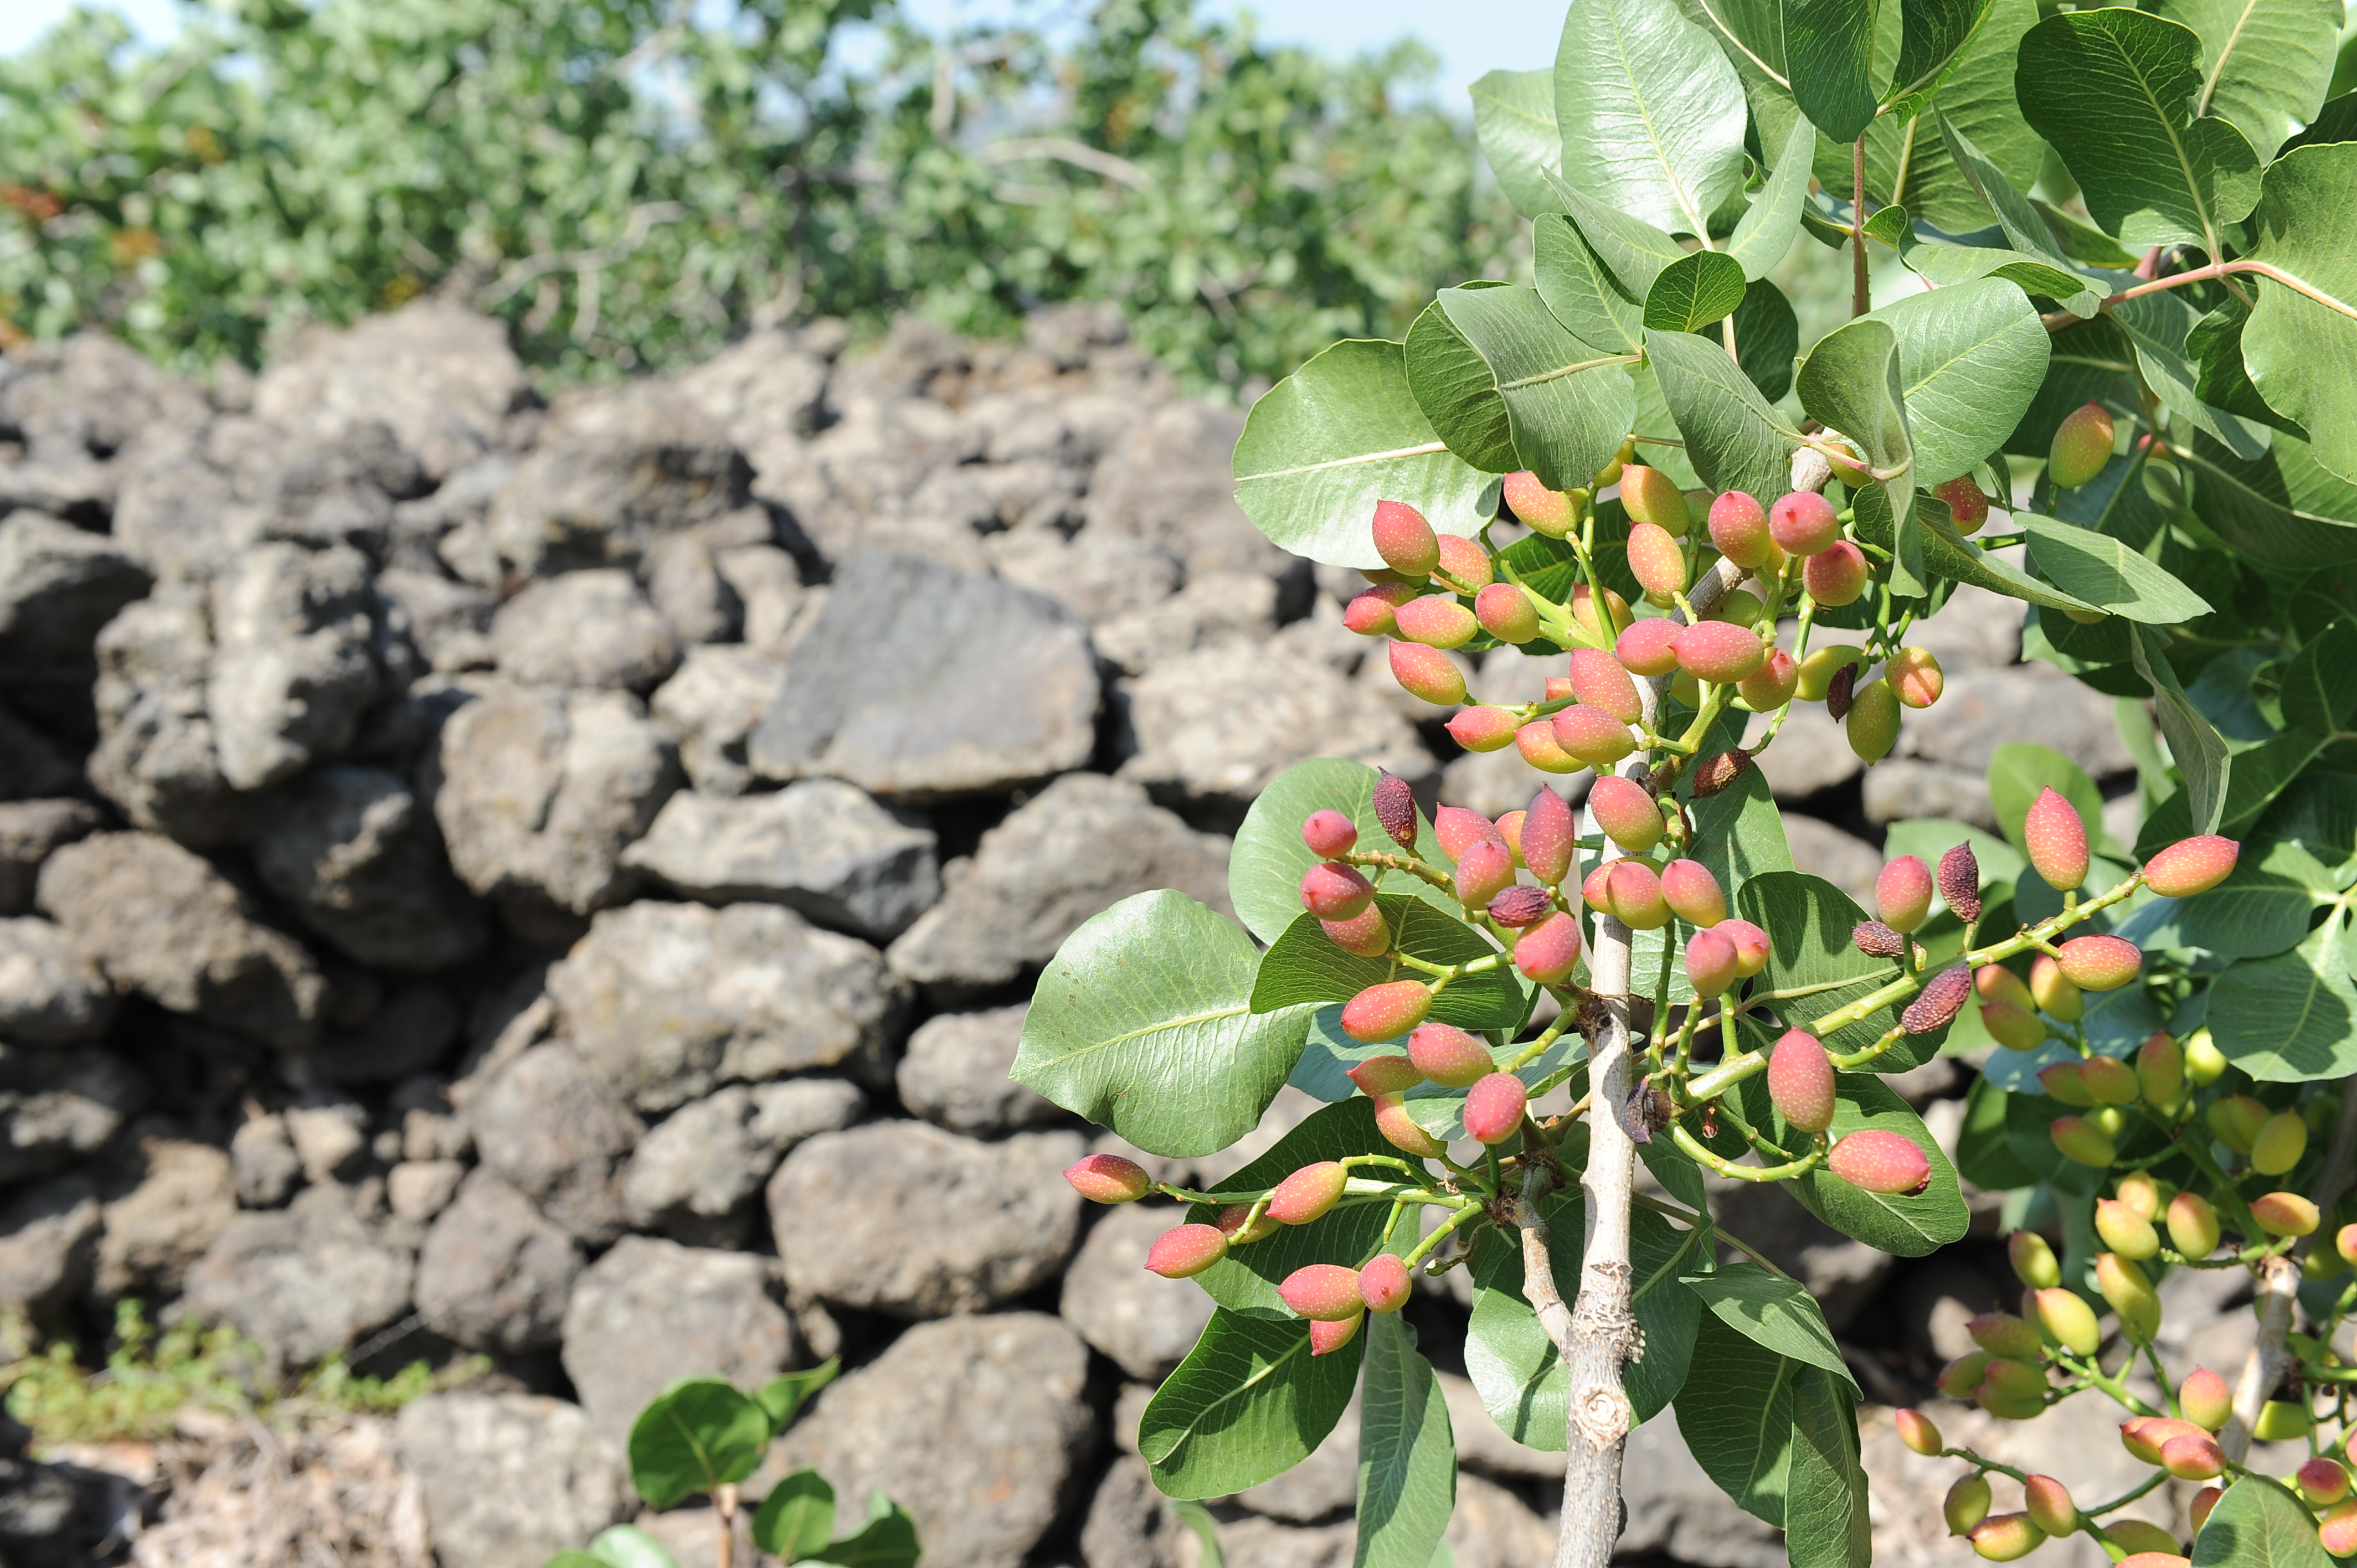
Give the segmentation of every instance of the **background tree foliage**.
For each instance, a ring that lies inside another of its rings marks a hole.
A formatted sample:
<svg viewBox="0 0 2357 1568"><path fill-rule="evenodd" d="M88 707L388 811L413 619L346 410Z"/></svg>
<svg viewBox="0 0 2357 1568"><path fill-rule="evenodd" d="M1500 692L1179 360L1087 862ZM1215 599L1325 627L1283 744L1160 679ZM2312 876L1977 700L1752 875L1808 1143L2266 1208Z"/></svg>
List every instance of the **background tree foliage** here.
<svg viewBox="0 0 2357 1568"><path fill-rule="evenodd" d="M741 0L721 14L651 0L226 0L166 49L140 46L112 13L79 11L0 74L0 336L109 328L168 363L258 362L272 334L303 319L344 320L443 289L508 318L529 361L567 378L692 360L748 324L838 315L867 328L910 308L972 334L1006 333L1027 308L1069 297L1119 300L1141 341L1200 389L1281 375L1339 335L1400 336L1436 286L1508 268L1518 225L1501 196L1477 181L1468 126L1415 93L1434 62L1414 45L1340 65L1194 15L1193 0L1107 0L1074 27L920 33L885 0Z"/></svg>

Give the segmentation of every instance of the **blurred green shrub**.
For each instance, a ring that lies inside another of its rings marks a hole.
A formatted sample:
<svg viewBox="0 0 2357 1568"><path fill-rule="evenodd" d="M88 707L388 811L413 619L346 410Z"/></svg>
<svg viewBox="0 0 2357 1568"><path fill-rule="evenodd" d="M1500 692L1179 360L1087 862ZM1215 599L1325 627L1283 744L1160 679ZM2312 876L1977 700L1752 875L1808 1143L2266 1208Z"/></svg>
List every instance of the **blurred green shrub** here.
<svg viewBox="0 0 2357 1568"><path fill-rule="evenodd" d="M1476 173L1469 126L1414 93L1434 63L1415 45L1340 64L1195 16L1193 0L1103 0L1078 25L923 34L879 0L220 0L167 48L140 46L113 12L78 10L0 76L0 336L107 328L168 363L258 362L273 333L306 318L341 322L429 291L449 291L510 320L528 362L567 380L694 360L748 324L839 315L867 329L909 308L973 334L1004 334L1027 308L1071 297L1118 300L1140 341L1199 390L1281 375L1338 335L1399 336L1437 285L1508 270L1522 242L1509 207Z"/></svg>

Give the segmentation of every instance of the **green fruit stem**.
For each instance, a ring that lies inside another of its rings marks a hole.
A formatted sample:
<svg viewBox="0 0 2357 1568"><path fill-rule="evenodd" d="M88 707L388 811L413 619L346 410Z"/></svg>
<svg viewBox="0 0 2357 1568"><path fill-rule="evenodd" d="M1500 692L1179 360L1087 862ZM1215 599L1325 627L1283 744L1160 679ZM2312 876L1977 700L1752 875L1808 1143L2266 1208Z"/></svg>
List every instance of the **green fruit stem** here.
<svg viewBox="0 0 2357 1568"><path fill-rule="evenodd" d="M1775 1166L1748 1166L1738 1165L1711 1151L1679 1123L1674 1122L1669 1129L1677 1146L1698 1163L1730 1179L1761 1183L1788 1181L1824 1165L1828 1144L1825 1134L1816 1134L1810 1153L1800 1159Z"/></svg>

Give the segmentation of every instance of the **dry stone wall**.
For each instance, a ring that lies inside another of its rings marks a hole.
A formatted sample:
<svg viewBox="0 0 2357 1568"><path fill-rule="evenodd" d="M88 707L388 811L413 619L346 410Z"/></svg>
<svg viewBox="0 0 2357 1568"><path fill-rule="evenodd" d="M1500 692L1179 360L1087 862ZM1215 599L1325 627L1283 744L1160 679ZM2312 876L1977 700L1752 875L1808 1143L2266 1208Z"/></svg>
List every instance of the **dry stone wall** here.
<svg viewBox="0 0 2357 1568"><path fill-rule="evenodd" d="M1534 788L1514 755L1464 757L1339 620L1351 581L1271 547L1228 496L1237 412L1186 401L1102 314L1043 313L1020 344L974 345L913 320L861 355L832 327L759 334L679 378L536 397L496 325L432 302L295 344L260 377L192 386L100 337L21 349L0 360L0 1305L86 1341L120 1296L234 1325L282 1368L343 1353L375 1369L479 1351L494 1374L317 1444L401 1476L443 1568L526 1568L631 1510L618 1449L637 1405L675 1376L718 1370L744 1383L840 1353L853 1368L780 1446L854 1498L879 1486L914 1511L934 1563L1179 1565L1195 1551L1129 1446L1145 1387L1185 1354L1208 1304L1138 1268L1158 1215L1084 1210L1058 1176L1094 1133L1007 1079L1030 983L1067 933L1123 896L1167 885L1223 908L1228 838L1258 789L1296 760L1341 754L1403 773L1426 796L1500 812ZM2031 714L2095 774L2125 770L2105 701L2019 658L2018 607L1966 591L1926 634L1950 671L1950 701L1862 786L1846 746L1794 730L1766 759L1804 867L1860 888L1878 862L1858 833L1896 814L1988 819L1980 777L2000 715ZM1994 1305L2002 1282L1986 1256L1907 1275L1784 1205L1746 1222L1857 1332L1885 1398L1920 1390L1951 1307ZM1631 1449L1629 1550L1726 1568L1781 1560L1774 1534L1720 1498L1661 1420ZM1543 1560L1556 1460L1506 1441L1450 1379L1466 1470L1451 1545L1462 1568ZM1346 1563L1354 1463L1350 1423L1304 1471L1221 1506L1228 1562L1247 1568ZM0 1552L28 1564L82 1561L81 1515L16 1508ZM144 1505L181 1540L223 1536L221 1486ZM1533 699L1544 669L1504 651L1470 671L1479 698ZM1465 1305L1444 1283L1413 1309L1447 1366ZM1253 1144L1195 1168L1216 1180L1312 1103L1289 1090ZM56 1476L10 1456L0 1490L54 1498ZM1907 1084L1920 1102L1960 1090L1962 1073L1938 1063ZM654 1520L694 1560L696 1531Z"/></svg>

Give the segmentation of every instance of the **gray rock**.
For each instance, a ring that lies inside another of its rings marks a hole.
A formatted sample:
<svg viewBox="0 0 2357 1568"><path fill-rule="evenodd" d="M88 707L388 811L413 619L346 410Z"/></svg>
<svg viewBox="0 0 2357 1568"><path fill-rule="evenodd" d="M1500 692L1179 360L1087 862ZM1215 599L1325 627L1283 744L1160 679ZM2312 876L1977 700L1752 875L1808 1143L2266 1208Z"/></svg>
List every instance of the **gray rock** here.
<svg viewBox="0 0 2357 1568"><path fill-rule="evenodd" d="M993 534L984 543L998 576L1065 603L1094 627L1145 611L1178 591L1186 575L1182 563L1169 548L1104 530L1088 529L1068 540L1060 531L1046 529Z"/></svg>
<svg viewBox="0 0 2357 1568"><path fill-rule="evenodd" d="M845 1498L878 1489L910 1510L929 1559L966 1568L1017 1568L1058 1518L1066 1486L1089 1448L1094 1421L1082 1396L1087 1372L1087 1349L1068 1326L1039 1314L956 1317L912 1327L871 1364L849 1374L822 1393L813 1410L780 1439L776 1457L787 1466L814 1466Z"/></svg>
<svg viewBox="0 0 2357 1568"><path fill-rule="evenodd" d="M1532 1448L1506 1435L1488 1413L1478 1391L1469 1379L1444 1371L1437 1375L1449 1414L1460 1465L1493 1477L1513 1480L1561 1480L1565 1471L1564 1455Z"/></svg>
<svg viewBox="0 0 2357 1568"><path fill-rule="evenodd" d="M431 972L464 962L480 951L488 933L482 911L450 874L431 812L400 775L380 768L335 764L303 779L253 843L253 865L264 886L290 905L307 927L362 965L409 972Z"/></svg>
<svg viewBox="0 0 2357 1568"><path fill-rule="evenodd" d="M772 793L727 798L683 790L668 800L644 838L626 851L623 862L682 895L707 902L767 901L785 904L823 923L888 941L941 897L935 833L904 820L854 786L833 779L809 779Z"/></svg>
<svg viewBox="0 0 2357 1568"><path fill-rule="evenodd" d="M0 918L0 1037L31 1047L59 1047L95 1038L103 1033L113 1015L116 998L105 977L59 925L36 918Z"/></svg>
<svg viewBox="0 0 2357 1568"><path fill-rule="evenodd" d="M385 1173L387 1206L397 1218L421 1224L427 1223L447 1208L467 1173L467 1166L454 1158L422 1161L403 1160Z"/></svg>
<svg viewBox="0 0 2357 1568"><path fill-rule="evenodd" d="M1910 818L1925 818L1953 822L1996 832L1998 823L1985 776L1943 764L1889 757L1867 771L1863 787L1863 807L1869 821L1878 823Z"/></svg>
<svg viewBox="0 0 2357 1568"><path fill-rule="evenodd" d="M1142 1458L1127 1455L1116 1460L1095 1491L1081 1534L1080 1548L1088 1568L1181 1568L1179 1542L1190 1534L1169 1502L1153 1484L1150 1468Z"/></svg>
<svg viewBox="0 0 2357 1568"><path fill-rule="evenodd" d="M496 612L490 635L500 671L522 683L650 691L676 670L680 653L668 628L626 571L607 569L573 572L530 585Z"/></svg>
<svg viewBox="0 0 2357 1568"><path fill-rule="evenodd" d="M20 914L31 907L38 869L55 849L94 832L103 820L97 809L86 801L70 799L0 801L0 917ZM0 735L0 746L6 745L6 737Z"/></svg>
<svg viewBox="0 0 2357 1568"><path fill-rule="evenodd" d="M213 584L210 607L214 654L205 693L221 777L238 790L257 790L343 751L356 733L361 713L380 692L381 671L371 648L376 633L367 558L348 545L313 552L287 542L268 542L244 552Z"/></svg>
<svg viewBox="0 0 2357 1568"><path fill-rule="evenodd" d="M393 1082L438 1065L449 1053L458 1038L462 1021L458 1005L446 990L431 982L400 984L366 1022L355 1029L332 1035L301 1058L301 1069L314 1081L340 1084L379 1084Z"/></svg>
<svg viewBox="0 0 2357 1568"><path fill-rule="evenodd" d="M1361 1398L1356 1391L1332 1429L1307 1458L1283 1473L1237 1495L1236 1501L1254 1512L1295 1523L1311 1523L1349 1510L1356 1501L1358 1456L1362 1416Z"/></svg>
<svg viewBox="0 0 2357 1568"><path fill-rule="evenodd" d="M1092 774L1074 774L1060 779L984 835L975 856L945 868L945 896L891 946L892 967L912 980L954 992L1001 986L1046 963L1067 936L1086 919L1134 893L1172 886L1225 911L1228 841L1194 831L1175 815L1150 803L1139 785Z"/></svg>
<svg viewBox="0 0 2357 1568"><path fill-rule="evenodd" d="M622 693L495 687L457 712L445 725L428 789L452 865L466 885L533 929L561 933L567 916L576 918L626 897L631 879L619 863L623 847L641 835L679 780L672 748L647 720L636 698Z"/></svg>
<svg viewBox="0 0 2357 1568"><path fill-rule="evenodd" d="M11 349L0 388L0 413L37 453L112 455L149 424L188 424L203 418L209 411L203 394L192 384L164 371L119 338L99 332L83 332L58 340L27 342Z"/></svg>
<svg viewBox="0 0 2357 1568"><path fill-rule="evenodd" d="M759 1389L794 1360L793 1337L787 1314L769 1294L764 1261L748 1254L684 1247L667 1240L634 1236L624 1238L579 1278L564 1315L562 1361L593 1427L622 1442L643 1407L674 1381L688 1376L719 1376L740 1389Z"/></svg>
<svg viewBox="0 0 2357 1568"><path fill-rule="evenodd" d="M632 1226L690 1240L716 1240L742 1230L734 1223L787 1153L812 1135L849 1126L865 1108L865 1096L856 1086L839 1079L802 1079L750 1086L734 1085L679 1108L640 1139L622 1174L621 1192Z"/></svg>
<svg viewBox="0 0 2357 1568"><path fill-rule="evenodd" d="M774 545L758 544L726 548L715 553L714 564L721 582L739 606L738 620L744 645L761 653L782 656L807 618L823 602L822 595L804 586L798 565L790 553Z"/></svg>
<svg viewBox="0 0 2357 1568"><path fill-rule="evenodd" d="M1516 1568L1550 1560L1556 1546L1557 1528L1555 1520L1544 1518L1510 1489L1478 1477L1458 1475L1456 1507L1443 1539L1459 1568Z"/></svg>
<svg viewBox="0 0 2357 1568"><path fill-rule="evenodd" d="M1343 1568L1353 1560L1356 1538L1354 1524L1349 1520L1319 1526L1293 1525L1267 1518L1248 1515L1218 1527L1223 1561L1239 1568Z"/></svg>
<svg viewBox="0 0 2357 1568"><path fill-rule="evenodd" d="M1147 1251L1156 1239L1179 1221L1179 1211L1172 1207L1128 1205L1105 1212L1092 1228L1064 1277L1059 1314L1095 1348L1134 1378L1156 1382L1168 1376L1190 1349L1211 1316L1213 1304L1204 1292L1164 1290L1168 1282L1145 1271Z"/></svg>
<svg viewBox="0 0 2357 1568"><path fill-rule="evenodd" d="M887 1075L904 1006L903 992L874 950L856 940L813 928L789 908L744 903L716 910L703 906L641 901L597 917L587 938L547 977L564 1031L587 1062L631 1103L646 1112L671 1109L726 1083L839 1067L874 1082Z"/></svg>
<svg viewBox="0 0 2357 1568"><path fill-rule="evenodd" d="M903 1104L910 1112L955 1132L985 1136L1061 1122L1069 1116L1059 1106L1007 1077L1019 1046L1026 1006L1018 1005L976 1013L939 1015L912 1033L895 1075Z"/></svg>
<svg viewBox="0 0 2357 1568"><path fill-rule="evenodd" d="M1127 718L1135 752L1122 764L1122 777L1141 780L1159 798L1195 802L1237 814L1282 771L1313 757L1338 755L1390 770L1418 783L1430 781L1437 768L1408 721L1322 662L1255 641L1221 643L1159 662L1131 684Z"/></svg>
<svg viewBox="0 0 2357 1568"><path fill-rule="evenodd" d="M499 602L493 593L475 585L455 581L435 573L392 567L378 575L375 588L404 618L412 642L435 671L447 673L486 668L496 662L489 630Z"/></svg>
<svg viewBox="0 0 2357 1568"><path fill-rule="evenodd" d="M489 532L501 557L523 576L538 576L574 568L635 565L660 536L715 521L748 504L750 471L718 423L694 403L659 383L627 383L577 392L559 401L541 432L539 443L491 502Z"/></svg>
<svg viewBox="0 0 2357 1568"><path fill-rule="evenodd" d="M1788 1563L1781 1531L1746 1512L1726 1496L1693 1457L1670 1412L1665 1412L1631 1434L1623 1446L1621 1484L1627 1521L1615 1551L1631 1556L1652 1552L1700 1568L1783 1568Z"/></svg>
<svg viewBox="0 0 2357 1568"><path fill-rule="evenodd" d="M1544 775L1524 760L1518 749L1511 746L1495 752L1466 754L1451 760L1441 771L1437 795L1438 802L1475 811L1493 819L1511 811L1524 810L1541 787L1550 788L1575 807L1584 800L1594 776L1587 769L1569 775Z"/></svg>
<svg viewBox="0 0 2357 1568"><path fill-rule="evenodd" d="M689 649L678 673L653 693L651 708L658 726L677 744L682 763L699 792L710 798L742 794L755 779L747 757L748 738L777 697L786 667L775 654L748 646L723 645Z"/></svg>
<svg viewBox="0 0 2357 1568"><path fill-rule="evenodd" d="M78 453L54 452L42 455L28 455L16 461L0 461L0 508L34 510L96 524L113 507L117 487L111 466Z"/></svg>
<svg viewBox="0 0 2357 1568"><path fill-rule="evenodd" d="M265 418L307 426L332 437L355 424L382 421L416 457L425 473L438 480L498 446L504 418L530 396L529 384L500 323L444 300L425 296L385 314L365 317L346 330L312 326L274 354L253 387L253 411Z"/></svg>
<svg viewBox="0 0 2357 1568"><path fill-rule="evenodd" d="M1028 591L911 556L862 551L843 564L832 585L827 604L796 644L792 676L749 740L748 756L757 772L783 780L823 774L845 778L878 795L916 800L997 792L1082 765L1093 750L1100 682L1084 625L1063 607Z"/></svg>
<svg viewBox="0 0 2357 1568"><path fill-rule="evenodd" d="M1277 629L1278 585L1265 575L1224 571L1192 580L1175 596L1099 624L1092 634L1100 653L1110 665L1134 676L1157 664L1199 649L1227 641L1263 643Z"/></svg>
<svg viewBox="0 0 2357 1568"><path fill-rule="evenodd" d="M124 606L145 596L153 583L148 572L112 541L35 510L16 510L0 521L0 672L16 690L25 682L88 684L94 675L93 645L98 632Z"/></svg>
<svg viewBox="0 0 2357 1568"><path fill-rule="evenodd" d="M98 1547L113 1534L107 1520L122 1494L119 1483L77 1466L41 1463L10 1455L0 1455L0 1550L16 1568L79 1568L94 1560Z"/></svg>
<svg viewBox="0 0 2357 1568"><path fill-rule="evenodd" d="M170 1011L184 1013L272 1047L298 1050L313 1041L328 988L308 953L293 939L257 921L251 900L205 860L165 838L143 832L97 834L57 851L41 869L36 900L97 961L118 989L140 993Z"/></svg>
<svg viewBox="0 0 2357 1568"><path fill-rule="evenodd" d="M1108 451L1092 477L1087 501L1090 530L1103 529L1162 545L1182 559L1191 578L1217 571L1244 571L1276 576L1288 572L1293 561L1255 529L1234 501L1231 458L1243 423L1243 411L1189 401L1168 403L1129 428Z"/></svg>
<svg viewBox="0 0 2357 1568"><path fill-rule="evenodd" d="M741 632L744 606L731 584L720 574L710 542L695 534L670 535L657 542L640 569L646 584L646 598L674 644L692 645L736 640ZM619 684L627 682L610 680L581 683ZM561 635L554 624L547 630Z"/></svg>
<svg viewBox="0 0 2357 1568"><path fill-rule="evenodd" d="M416 1479L433 1549L443 1568L536 1568L559 1551L576 1550L603 1529L628 1516L634 1504L619 1450L594 1430L578 1406L541 1395L457 1391L434 1394L403 1407L395 1429L403 1470Z"/></svg>
<svg viewBox="0 0 2357 1568"><path fill-rule="evenodd" d="M99 1052L34 1053L0 1046L0 1188L47 1174L98 1153L145 1101L145 1085L138 1074L120 1060Z"/></svg>
<svg viewBox="0 0 2357 1568"><path fill-rule="evenodd" d="M285 1210L242 1212L230 1221L205 1254L188 1273L182 1309L200 1319L224 1319L255 1340L271 1359L289 1367L307 1365L348 1348L361 1337L393 1321L410 1305L414 1266L409 1254L388 1242L358 1214L348 1189L332 1185L306 1187Z"/></svg>
<svg viewBox="0 0 2357 1568"><path fill-rule="evenodd" d="M2049 664L2039 663L1998 669L1960 670L1948 673L1939 704L1902 724L1897 754L1947 765L1983 777L1996 747L2008 744L2040 744L2062 753L2095 779L2128 772L2135 763L2118 732L2114 699L2083 685Z"/></svg>
<svg viewBox="0 0 2357 1568"><path fill-rule="evenodd" d="M822 341L771 328L760 328L675 379L676 389L726 425L732 440L749 452L770 435L806 435L815 427L832 357Z"/></svg>
<svg viewBox="0 0 2357 1568"><path fill-rule="evenodd" d="M100 737L88 765L91 782L136 825L167 833L179 842L203 848L245 835L255 823L254 800L236 793L221 769L204 679L213 656L210 617L201 592L182 586L129 605L102 629L95 644L100 673L93 692Z"/></svg>
<svg viewBox="0 0 2357 1568"><path fill-rule="evenodd" d="M1884 862L1881 854L1872 845L1819 820L1796 813L1786 813L1782 822L1796 870L1829 881L1863 907L1871 906L1873 886Z"/></svg>
<svg viewBox="0 0 2357 1568"><path fill-rule="evenodd" d="M75 787L79 779L73 763L46 736L16 718L5 708L0 708L0 800L27 800L37 797L58 794Z"/></svg>
<svg viewBox="0 0 2357 1568"><path fill-rule="evenodd" d="M981 1311L1023 1294L1058 1274L1076 1240L1080 1199L1060 1176L1086 1148L1075 1133L1022 1133L996 1144L974 1142L920 1122L887 1122L813 1136L787 1156L767 1187L767 1203L786 1277L797 1294L911 1319Z"/></svg>
<svg viewBox="0 0 2357 1568"><path fill-rule="evenodd" d="M230 1151L238 1200L246 1208L274 1208L285 1203L303 1177L302 1162L290 1137L284 1116L273 1113L251 1118L241 1124L231 1137Z"/></svg>
<svg viewBox="0 0 2357 1568"><path fill-rule="evenodd" d="M639 1120L569 1045L553 1042L532 1047L494 1077L467 1103L467 1115L482 1165L538 1203L551 1219L590 1246L605 1244L621 1232L625 1219L617 1168L644 1131Z"/></svg>
<svg viewBox="0 0 2357 1568"><path fill-rule="evenodd" d="M312 1090L281 1114L287 1136L308 1181L326 1183L350 1171L368 1145L368 1113L357 1101L330 1090Z"/></svg>
<svg viewBox="0 0 2357 1568"><path fill-rule="evenodd" d="M136 1294L154 1301L178 1295L186 1274L237 1216L237 1190L229 1154L210 1145L161 1138L145 1140L140 1151L145 1169L132 1191L105 1204L94 1279L97 1294L110 1298Z"/></svg>
<svg viewBox="0 0 2357 1568"><path fill-rule="evenodd" d="M44 1323L80 1295L91 1277L102 1223L100 1200L88 1176L73 1171L25 1188L0 1206L0 1307Z"/></svg>
<svg viewBox="0 0 2357 1568"><path fill-rule="evenodd" d="M417 1311L427 1328L468 1348L512 1355L555 1346L564 1315L586 1261L573 1237L544 1217L526 1197L486 1170L477 1169L433 1217L419 1254L415 1289ZM443 1162L447 1168L434 1173L437 1185L457 1176L457 1162ZM425 1168L404 1163L393 1174Z"/></svg>
<svg viewBox="0 0 2357 1568"><path fill-rule="evenodd" d="M1938 613L1927 621L1920 621L1910 630L1909 644L1932 651L1947 674L1973 669L2004 668L2019 660L2027 604L1972 585L1956 585Z"/></svg>
<svg viewBox="0 0 2357 1568"><path fill-rule="evenodd" d="M1756 1184L1720 1183L1713 1179L1712 1208L1720 1223L1770 1257L1779 1267L1805 1284L1837 1333L1846 1328L1888 1276L1893 1265L1893 1258L1826 1225L1785 1196Z"/></svg>
<svg viewBox="0 0 2357 1568"><path fill-rule="evenodd" d="M1857 776L1865 766L1850 747L1842 724L1831 718L1824 703L1795 703L1774 742L1755 757L1777 800L1794 802L1836 787ZM1770 722L1769 715L1756 715L1747 728L1747 741L1756 746Z"/></svg>

